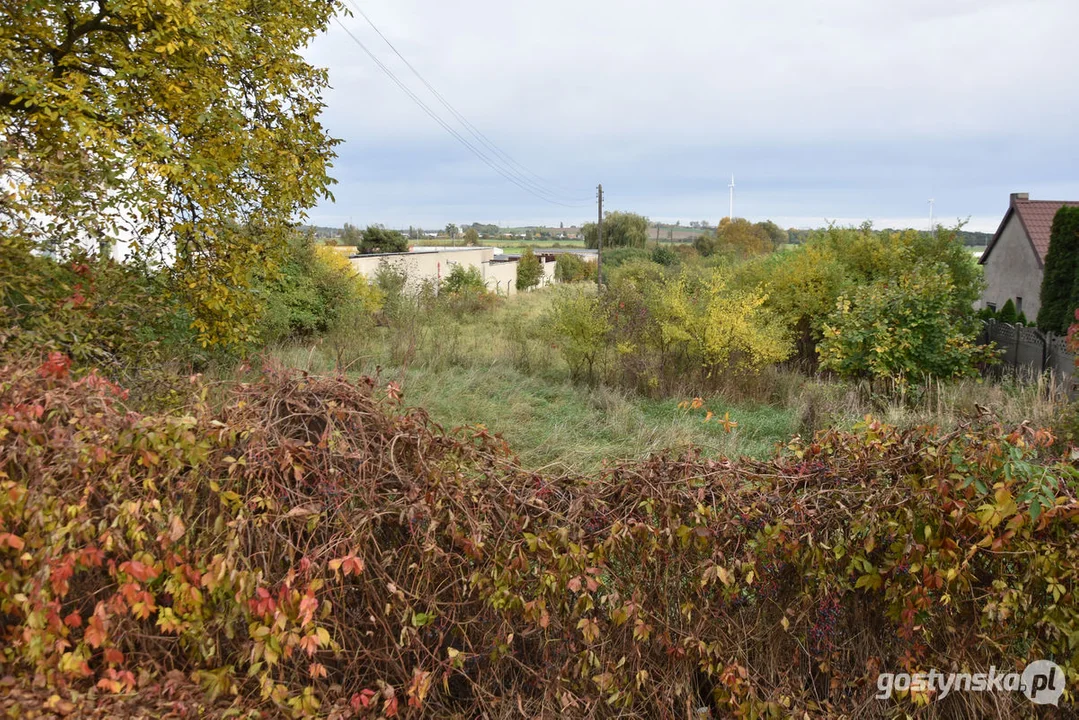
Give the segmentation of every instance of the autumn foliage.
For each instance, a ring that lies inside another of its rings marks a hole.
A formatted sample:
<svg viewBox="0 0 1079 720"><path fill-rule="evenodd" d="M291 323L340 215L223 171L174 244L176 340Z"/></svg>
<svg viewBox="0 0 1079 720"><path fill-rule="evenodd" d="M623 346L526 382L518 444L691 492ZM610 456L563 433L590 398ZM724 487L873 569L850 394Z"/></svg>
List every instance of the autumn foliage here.
<svg viewBox="0 0 1079 720"><path fill-rule="evenodd" d="M0 661L38 674L57 687L96 685L99 692L125 693L155 674L181 670L215 696L234 693L300 715L435 717L455 716L686 717L688 708L711 707L717 717L883 715L925 704L929 697L873 700L878 670L1021 668L1030 660L1050 657L1079 679L1079 660L1071 639L1079 621L1075 590L1079 567L1075 468L1048 458L1046 433L986 425L953 432L901 431L869 421L852 433L833 431L792 445L769 462L659 456L587 477L552 477L522 469L502 442L479 428L447 433L420 411L405 410L395 387L269 370L236 388L221 410L209 406L197 381L186 412L147 416L127 409L123 390L94 373L72 378L61 355L36 366L8 366L0 377ZM933 704L944 715L999 716L1029 711L1023 696L954 694Z"/></svg>

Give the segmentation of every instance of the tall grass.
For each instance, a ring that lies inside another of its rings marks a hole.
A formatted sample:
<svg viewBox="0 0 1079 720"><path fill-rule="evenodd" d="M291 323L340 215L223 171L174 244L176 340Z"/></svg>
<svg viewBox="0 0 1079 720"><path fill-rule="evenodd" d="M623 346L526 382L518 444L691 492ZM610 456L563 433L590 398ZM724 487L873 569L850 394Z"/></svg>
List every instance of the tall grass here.
<svg viewBox="0 0 1079 720"><path fill-rule="evenodd" d="M868 414L901 428L932 424L946 430L976 418L993 416L1008 424L1049 425L1062 407L1057 390L1049 378L910 382L887 385L852 382L778 366L721 387L702 398L706 407L697 413L679 409L678 403L696 394L688 386L683 397L647 398L614 388L585 386L571 383L569 369L544 329L544 314L565 287L553 287L504 299L491 309L477 310L405 303L394 311L394 316L379 324L357 324L310 343L290 343L273 348L269 353L276 362L314 372L334 371L371 375L401 385L408 405L424 407L444 427L481 425L503 436L527 466L589 471L608 461L641 457L665 449L701 448L707 455L766 457L794 434L808 436L830 426L851 427ZM704 409L720 417L727 412L738 427L728 432L714 422L704 422Z"/></svg>

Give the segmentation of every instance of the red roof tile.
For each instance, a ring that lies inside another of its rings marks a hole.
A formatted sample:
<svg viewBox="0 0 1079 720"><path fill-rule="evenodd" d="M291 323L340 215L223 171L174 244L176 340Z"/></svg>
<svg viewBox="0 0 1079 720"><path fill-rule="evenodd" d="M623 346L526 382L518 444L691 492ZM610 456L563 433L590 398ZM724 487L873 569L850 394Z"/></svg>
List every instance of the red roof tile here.
<svg viewBox="0 0 1079 720"><path fill-rule="evenodd" d="M1057 212L1064 206L1079 207L1079 202L1015 200L1013 206L1019 217L1037 253L1042 264L1044 264L1049 245L1052 223Z"/></svg>

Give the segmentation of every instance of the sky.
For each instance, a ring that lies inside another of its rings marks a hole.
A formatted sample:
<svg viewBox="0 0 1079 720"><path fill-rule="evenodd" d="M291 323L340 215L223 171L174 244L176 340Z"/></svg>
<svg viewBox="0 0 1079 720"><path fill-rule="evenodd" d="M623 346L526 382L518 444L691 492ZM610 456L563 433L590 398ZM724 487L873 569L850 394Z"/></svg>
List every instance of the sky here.
<svg viewBox="0 0 1079 720"><path fill-rule="evenodd" d="M1079 95L1077 91L1079 4L1076 0L560 0L506 2L502 0L343 0L362 10L399 52L483 138L478 140L429 91L357 11L335 23L308 48L308 59L330 71L323 121L331 135L342 140L332 171L334 202L324 201L309 214L311 223L339 227L344 223L441 228L448 223L575 224L596 218L595 187L603 183L606 209L635 211L658 221L717 221L729 213L729 183L735 178L735 216L799 227L872 222L879 227L926 227L931 197L936 220L992 233L1007 209L1009 192L1029 192L1032 199L1079 199ZM503 170L497 173L417 106L364 52L346 29L452 128ZM536 192L526 192L503 173Z"/></svg>

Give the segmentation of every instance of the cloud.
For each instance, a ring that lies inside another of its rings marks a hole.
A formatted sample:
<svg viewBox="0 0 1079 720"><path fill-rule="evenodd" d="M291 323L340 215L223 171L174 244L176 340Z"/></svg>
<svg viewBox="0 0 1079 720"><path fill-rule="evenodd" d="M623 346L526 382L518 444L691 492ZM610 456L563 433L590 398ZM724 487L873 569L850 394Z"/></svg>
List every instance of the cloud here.
<svg viewBox="0 0 1079 720"><path fill-rule="evenodd" d="M1079 51L1071 36L1079 21L1079 5L1072 0L912 0L892 4L855 0L668 0L664 3L602 0L517 3L469 0L448 3L376 0L361 6L416 68L481 131L528 168L587 199L602 180L613 205L659 217L718 217L726 213L726 186L732 171L739 177L739 207L752 217L916 217L935 196L940 217L993 217L1003 213L1010 191L1029 191L1034 196L1079 197L1079 185L1066 175L1079 156L1074 118L1079 114L1079 95L1070 91ZM393 224L441 223L477 219L547 220L591 217L595 210L547 205L503 179L445 133L388 80L337 25L310 48L310 59L331 69L325 121L332 134L345 140L335 167L337 204L319 206L313 218L352 216ZM418 93L423 87L358 15L341 21ZM426 101L448 119L451 115L424 91Z"/></svg>

